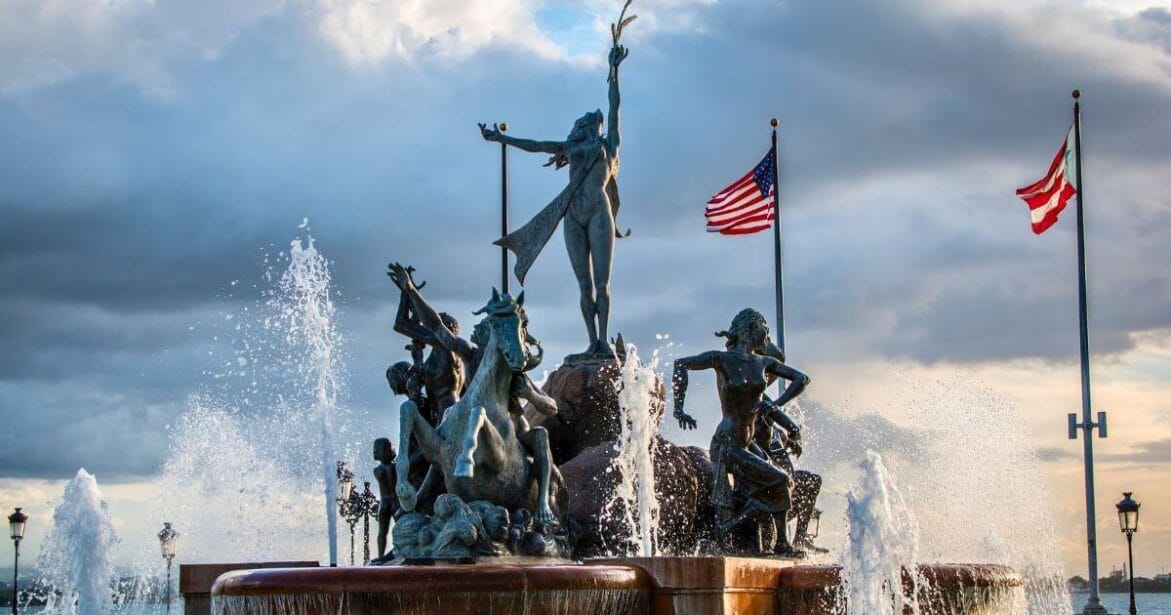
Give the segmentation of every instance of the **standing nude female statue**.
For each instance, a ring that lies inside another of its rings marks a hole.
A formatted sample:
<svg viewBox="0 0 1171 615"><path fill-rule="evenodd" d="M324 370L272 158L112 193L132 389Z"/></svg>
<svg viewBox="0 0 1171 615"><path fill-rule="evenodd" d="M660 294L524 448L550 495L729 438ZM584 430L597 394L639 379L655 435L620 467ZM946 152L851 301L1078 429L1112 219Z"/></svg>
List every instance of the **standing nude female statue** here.
<svg viewBox="0 0 1171 615"><path fill-rule="evenodd" d="M553 155L547 165L570 166L569 185L528 223L495 243L506 247L518 256L514 271L522 285L529 269L561 220L564 219L564 236L570 261L579 285L581 311L586 324L590 345L585 354L614 356L608 338L610 307L610 279L615 238L620 236L616 229L615 218L619 205L616 181L620 140L618 67L628 55L628 50L617 42L620 29L614 32L614 43L609 55L609 110L607 131L603 134L603 116L600 110L587 113L576 121L565 141L538 141L511 137L500 132L496 126L479 125L484 139L504 143L529 152L541 152Z"/></svg>
<svg viewBox="0 0 1171 615"><path fill-rule="evenodd" d="M790 507L791 477L783 470L769 462L765 453L754 442L758 412L773 416L786 403L801 393L810 381L808 377L773 357L757 354L756 350L763 347L768 337L768 328L763 316L755 310L745 309L735 316L729 329L716 335L727 338L726 351L711 351L675 360L673 373L674 415L683 429L696 429L696 421L684 411L689 371L712 369L716 372L718 393L723 417L711 440L710 451L713 473L712 503L717 512L716 533L727 541L733 530L750 523L774 525L774 519L784 520ZM783 521L775 530L774 554L802 558L805 554L791 546ZM763 397L770 375L790 382L781 396L773 403Z"/></svg>

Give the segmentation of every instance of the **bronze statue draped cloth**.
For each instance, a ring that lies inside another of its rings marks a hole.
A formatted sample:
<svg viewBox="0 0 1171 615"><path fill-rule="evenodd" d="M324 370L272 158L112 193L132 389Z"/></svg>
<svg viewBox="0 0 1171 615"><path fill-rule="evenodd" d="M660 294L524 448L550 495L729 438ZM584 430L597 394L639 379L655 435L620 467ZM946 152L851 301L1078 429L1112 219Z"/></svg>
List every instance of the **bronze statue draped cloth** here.
<svg viewBox="0 0 1171 615"><path fill-rule="evenodd" d="M619 44L616 29L614 43L609 55L609 116L605 119L600 109L587 113L577 120L564 141L538 141L505 135L495 126L480 125L483 138L512 146L525 151L552 154L548 165L571 167L569 184L525 225L493 243L506 247L516 255L515 274L522 285L529 270L562 220L568 256L579 285L581 310L591 344L584 354L614 356L608 341L610 306L610 280L615 239L622 236L617 230L615 218L620 205L616 181L620 140L618 67L628 55L626 48ZM604 118L608 125L603 133Z"/></svg>

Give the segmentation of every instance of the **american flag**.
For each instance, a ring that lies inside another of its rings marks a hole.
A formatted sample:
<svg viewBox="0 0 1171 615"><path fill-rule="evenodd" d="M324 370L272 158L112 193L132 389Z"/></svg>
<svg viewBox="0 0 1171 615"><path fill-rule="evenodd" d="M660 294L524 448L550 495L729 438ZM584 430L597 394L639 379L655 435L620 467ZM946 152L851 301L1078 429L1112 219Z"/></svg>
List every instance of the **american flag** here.
<svg viewBox="0 0 1171 615"><path fill-rule="evenodd" d="M707 222L707 231L730 235L750 234L770 228L772 222L775 218L775 190L774 179L776 171L776 152L774 146L766 155L759 164L745 175L712 197L705 208L705 215Z"/></svg>

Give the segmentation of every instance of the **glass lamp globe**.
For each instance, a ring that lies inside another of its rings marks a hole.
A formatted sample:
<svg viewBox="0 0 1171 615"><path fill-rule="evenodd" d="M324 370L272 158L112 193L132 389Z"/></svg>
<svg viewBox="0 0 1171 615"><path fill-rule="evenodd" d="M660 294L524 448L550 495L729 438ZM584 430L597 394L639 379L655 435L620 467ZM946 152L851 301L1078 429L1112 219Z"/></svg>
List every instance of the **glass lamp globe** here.
<svg viewBox="0 0 1171 615"><path fill-rule="evenodd" d="M1137 532L1139 511L1141 504L1132 499L1132 492L1124 492L1124 499L1116 505L1119 519L1120 528L1123 533L1132 533Z"/></svg>
<svg viewBox="0 0 1171 615"><path fill-rule="evenodd" d="M28 516L22 512L22 508L16 507L14 513L9 515L8 519L10 526L10 537L14 540L18 541L22 539L24 535Z"/></svg>

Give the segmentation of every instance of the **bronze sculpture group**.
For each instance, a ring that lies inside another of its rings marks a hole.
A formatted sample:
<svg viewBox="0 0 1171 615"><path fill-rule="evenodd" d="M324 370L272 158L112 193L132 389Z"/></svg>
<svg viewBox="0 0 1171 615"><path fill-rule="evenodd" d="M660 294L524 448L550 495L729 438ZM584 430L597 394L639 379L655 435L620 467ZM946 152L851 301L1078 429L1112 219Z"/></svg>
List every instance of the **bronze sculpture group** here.
<svg viewBox="0 0 1171 615"><path fill-rule="evenodd" d="M550 451L549 435L543 427L531 427L523 414L524 404L543 415L557 415L559 402L537 387L528 375L544 357L539 342L529 332L523 291L516 297L494 290L468 340L461 337L458 320L434 309L423 297L410 268L392 262L387 273L401 294L394 329L409 338L410 362L395 363L386 372L391 391L407 398L400 407L398 451L384 438L375 442L376 474L383 498L379 519L378 562L470 558L505 555L572 557L572 533L566 518L568 492ZM722 414L710 446L713 551L801 558L812 545L804 534L821 482L815 474L793 470L792 459L801 453L800 428L781 408L805 389L810 379L784 363L761 313L745 308L719 336L726 338L725 349L677 359L673 368L674 415L683 429L696 429L697 421L684 411L689 371L715 370ZM551 154L549 165L569 166L569 185L527 224L496 242L516 254L515 274L521 282L558 225L563 223L566 246L580 292L580 305L590 343L585 352L567 357L565 361L621 361L608 341L611 306L610 280L619 202L616 183L620 139L618 69L629 53L618 41L622 28L629 23L624 10L615 27L609 59L609 112L606 123L600 110L581 116L564 142L517 139L480 123L482 137L527 151ZM789 383L775 401L764 394L768 384L779 378ZM797 519L797 531L792 542L786 533L789 518ZM393 516L393 550L387 551L386 539Z"/></svg>

